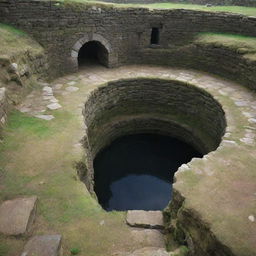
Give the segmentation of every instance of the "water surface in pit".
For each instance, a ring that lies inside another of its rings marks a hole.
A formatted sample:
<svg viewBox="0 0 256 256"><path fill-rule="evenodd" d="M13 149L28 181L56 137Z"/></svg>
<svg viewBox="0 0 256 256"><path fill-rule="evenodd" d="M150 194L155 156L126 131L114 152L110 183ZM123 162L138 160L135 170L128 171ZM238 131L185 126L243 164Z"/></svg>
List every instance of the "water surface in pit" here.
<svg viewBox="0 0 256 256"><path fill-rule="evenodd" d="M137 135L131 135L122 137L116 140L110 145L101 151L96 157L94 161L95 181L95 189L99 202L106 211L115 210L121 211L126 210L161 210L166 207L171 198L173 175L182 164L188 162L194 157L199 157L203 156L191 146L184 142L171 137L153 134L139 134Z"/></svg>

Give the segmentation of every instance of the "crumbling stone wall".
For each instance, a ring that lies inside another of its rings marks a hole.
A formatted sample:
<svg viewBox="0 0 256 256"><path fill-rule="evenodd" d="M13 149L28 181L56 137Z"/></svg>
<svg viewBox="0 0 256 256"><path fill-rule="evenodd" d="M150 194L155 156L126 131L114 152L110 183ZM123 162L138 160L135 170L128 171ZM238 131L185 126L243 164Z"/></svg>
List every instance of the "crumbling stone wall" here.
<svg viewBox="0 0 256 256"><path fill-rule="evenodd" d="M102 41L109 53L109 67L132 63L150 63L160 65L167 65L186 66L197 69L201 69L213 72L224 76L231 77L225 68L229 66L229 56L219 57L222 53L215 55L217 50L202 48L198 46L188 47L184 53L181 47L190 45L196 35L200 32L218 32L256 36L256 18L227 13L218 13L189 10L154 10L127 8L117 8L100 5L81 4L77 3L63 4L52 1L8 0L0 0L0 22L11 24L30 33L47 51L51 67L51 75L55 76L77 70L77 64L76 57L79 47L73 52L76 43L85 38L89 40L96 38ZM248 84L252 84L251 80L255 80L255 63L243 62L241 71L240 59L233 52L231 58L235 62L236 68L234 72L236 80L243 81ZM150 46L151 27L158 27L160 32L160 43L155 47ZM204 57L206 50L212 51L211 56ZM218 55L218 64L214 69L217 58ZM248 73L251 81L248 80Z"/></svg>

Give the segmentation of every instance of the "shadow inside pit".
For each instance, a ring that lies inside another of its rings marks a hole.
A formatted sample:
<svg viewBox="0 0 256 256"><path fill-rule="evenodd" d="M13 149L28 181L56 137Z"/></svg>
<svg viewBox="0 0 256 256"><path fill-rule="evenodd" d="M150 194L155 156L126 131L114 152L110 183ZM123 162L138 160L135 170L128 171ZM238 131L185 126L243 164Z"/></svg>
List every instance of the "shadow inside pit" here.
<svg viewBox="0 0 256 256"><path fill-rule="evenodd" d="M105 210L109 211L114 210L122 211L127 210L161 210L166 207L171 198L172 190L172 183L174 174L181 165L188 162L194 157L201 157L203 156L188 144L177 139L166 136L151 134L140 134L136 135L131 135L122 137L116 140L110 145L101 151L96 157L94 161L95 181L95 191L98 197L99 202Z"/></svg>

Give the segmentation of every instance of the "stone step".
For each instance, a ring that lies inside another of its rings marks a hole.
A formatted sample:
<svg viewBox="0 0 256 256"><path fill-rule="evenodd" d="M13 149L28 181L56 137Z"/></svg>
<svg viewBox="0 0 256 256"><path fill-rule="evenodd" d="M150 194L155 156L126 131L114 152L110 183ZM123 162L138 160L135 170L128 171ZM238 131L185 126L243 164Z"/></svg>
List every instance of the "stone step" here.
<svg viewBox="0 0 256 256"><path fill-rule="evenodd" d="M31 197L27 197L17 198L12 200L8 200L2 203L0 207L0 233L7 235L12 235L14 236L23 235L29 231L34 221L35 217L37 199L36 195Z"/></svg>
<svg viewBox="0 0 256 256"><path fill-rule="evenodd" d="M130 241L138 244L138 243L143 247L153 247L164 248L165 246L165 241L164 236L161 232L161 231L153 229L138 229L132 228L130 232L131 232L132 238L133 241Z"/></svg>
<svg viewBox="0 0 256 256"><path fill-rule="evenodd" d="M157 229L163 229L164 227L163 219L163 215L161 211L153 211L135 210L130 210L127 212L126 221L129 226L142 228Z"/></svg>
<svg viewBox="0 0 256 256"><path fill-rule="evenodd" d="M21 256L61 256L62 254L61 241L61 235L42 235L40 236L35 236L30 239L25 246Z"/></svg>

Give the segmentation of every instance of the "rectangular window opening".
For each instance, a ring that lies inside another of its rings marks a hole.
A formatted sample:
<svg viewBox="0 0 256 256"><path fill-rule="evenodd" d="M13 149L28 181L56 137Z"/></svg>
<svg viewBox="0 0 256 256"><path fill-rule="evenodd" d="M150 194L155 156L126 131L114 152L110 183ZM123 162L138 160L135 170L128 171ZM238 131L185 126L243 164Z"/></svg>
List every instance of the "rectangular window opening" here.
<svg viewBox="0 0 256 256"><path fill-rule="evenodd" d="M151 44L159 44L159 28L153 27L151 33Z"/></svg>

